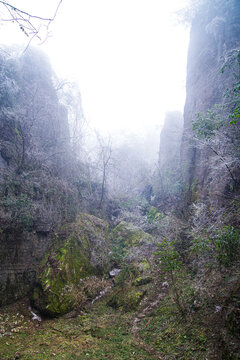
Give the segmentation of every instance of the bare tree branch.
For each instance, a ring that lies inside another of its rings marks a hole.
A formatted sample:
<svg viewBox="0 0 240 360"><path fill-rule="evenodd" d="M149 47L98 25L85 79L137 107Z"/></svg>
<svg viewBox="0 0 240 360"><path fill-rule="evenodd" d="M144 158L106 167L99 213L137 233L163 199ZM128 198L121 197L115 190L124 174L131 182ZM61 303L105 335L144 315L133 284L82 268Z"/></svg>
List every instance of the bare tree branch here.
<svg viewBox="0 0 240 360"><path fill-rule="evenodd" d="M8 15L4 18L3 16L0 21L7 22L13 22L17 24L22 32L28 37L30 37L27 47L28 48L32 40L36 37L44 42L48 36L49 32L49 27L56 17L60 6L63 0L59 0L59 1L53 16L51 17L42 17L22 10L7 2L3 0L0 0L0 5L2 4L7 11ZM46 35L43 40L40 35L40 31L44 26L46 30Z"/></svg>
<svg viewBox="0 0 240 360"><path fill-rule="evenodd" d="M55 18L60 5L62 2L62 0L60 0L56 10L54 16L51 18L40 17L29 13L19 9L14 6L10 4L5 1L2 1L0 0L0 4L1 3L7 7L7 8L12 10L16 12L18 14L22 14L27 16L31 18L34 18L45 21L53 21Z"/></svg>

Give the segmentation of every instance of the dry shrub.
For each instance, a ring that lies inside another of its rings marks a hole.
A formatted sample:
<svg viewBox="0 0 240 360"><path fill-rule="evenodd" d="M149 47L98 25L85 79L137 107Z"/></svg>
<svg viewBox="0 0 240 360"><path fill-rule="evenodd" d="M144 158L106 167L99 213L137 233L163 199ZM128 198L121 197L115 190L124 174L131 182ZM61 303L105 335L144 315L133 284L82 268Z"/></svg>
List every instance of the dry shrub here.
<svg viewBox="0 0 240 360"><path fill-rule="evenodd" d="M95 276L93 276L85 279L84 280L83 288L84 292L85 293L88 300L94 300L100 293L102 291L108 287L109 285L108 281L102 278L99 278Z"/></svg>
<svg viewBox="0 0 240 360"><path fill-rule="evenodd" d="M74 300L74 306L77 311L79 311L83 310L89 301L93 301L96 297L100 295L100 293L106 289L109 285L108 281L102 278L99 278L95 276L91 276L84 279L81 279L80 284L77 286L73 287L72 292L72 296Z"/></svg>

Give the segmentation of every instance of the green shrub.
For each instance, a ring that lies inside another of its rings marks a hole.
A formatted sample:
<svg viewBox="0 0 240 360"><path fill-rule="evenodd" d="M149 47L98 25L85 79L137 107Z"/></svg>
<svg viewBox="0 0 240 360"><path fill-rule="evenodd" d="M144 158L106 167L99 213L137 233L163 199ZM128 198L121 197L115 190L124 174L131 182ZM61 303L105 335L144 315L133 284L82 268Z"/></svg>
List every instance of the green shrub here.
<svg viewBox="0 0 240 360"><path fill-rule="evenodd" d="M159 256L158 257L159 261L160 259L159 265L163 271L165 271L171 273L178 271L182 268L182 262L179 254L175 248L175 245L173 241L169 241L165 239L163 239L160 244L157 244L159 250L154 254Z"/></svg>
<svg viewBox="0 0 240 360"><path fill-rule="evenodd" d="M183 263L178 252L175 248L176 245L174 241L169 241L164 238L158 246L159 250L154 254L158 256L158 264L161 270L167 273L170 281L173 297L174 300L181 315L185 317L187 311L187 307L184 300L184 294L182 290L184 287L184 280L188 278L188 275L186 271Z"/></svg>
<svg viewBox="0 0 240 360"><path fill-rule="evenodd" d="M127 250L126 242L125 238L121 237L119 237L113 241L114 245L111 251L110 256L110 262L116 265L121 265L126 254Z"/></svg>
<svg viewBox="0 0 240 360"><path fill-rule="evenodd" d="M231 226L224 226L219 233L215 236L214 240L214 244L216 252L216 257L220 265L222 265L226 267L231 267L237 260L239 256L240 236L240 230L235 228Z"/></svg>
<svg viewBox="0 0 240 360"><path fill-rule="evenodd" d="M126 281L129 282L133 281L139 274L139 273L138 269L133 265L131 264L128 264L124 265L118 277L116 277L115 282L116 285L120 287L124 287L126 285L125 283Z"/></svg>
<svg viewBox="0 0 240 360"><path fill-rule="evenodd" d="M20 195L16 197L12 195L4 197L1 201L1 204L6 212L10 212L11 214L11 219L14 224L21 225L24 229L28 230L32 227L33 223L33 207L32 200L25 194L20 194Z"/></svg>
<svg viewBox="0 0 240 360"><path fill-rule="evenodd" d="M198 113L192 123L193 130L198 139L208 139L214 136L216 131L220 129L224 124L224 121L222 117L222 112L221 105L216 105L211 109L207 110L206 113Z"/></svg>
<svg viewBox="0 0 240 360"><path fill-rule="evenodd" d="M234 265L237 261L239 257L240 241L240 230L235 228L232 226L225 226L219 230L215 230L208 236L195 239L192 241L191 252L195 254L204 256L206 260L206 254L209 260L213 261L214 257L220 266L224 266L225 268L229 268Z"/></svg>
<svg viewBox="0 0 240 360"><path fill-rule="evenodd" d="M212 248L211 245L211 239L209 238L202 237L200 238L195 238L192 240L192 244L190 248L190 251L194 254L205 254L210 252Z"/></svg>
<svg viewBox="0 0 240 360"><path fill-rule="evenodd" d="M150 206L147 211L147 221L150 223L158 222L160 220L164 218L164 214L160 213L158 209L156 207L152 206Z"/></svg>

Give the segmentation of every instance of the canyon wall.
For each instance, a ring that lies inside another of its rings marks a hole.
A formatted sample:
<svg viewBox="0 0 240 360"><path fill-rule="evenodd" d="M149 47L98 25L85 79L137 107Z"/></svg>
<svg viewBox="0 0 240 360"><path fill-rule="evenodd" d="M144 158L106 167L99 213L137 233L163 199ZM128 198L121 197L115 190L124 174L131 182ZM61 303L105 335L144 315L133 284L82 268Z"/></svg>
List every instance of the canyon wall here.
<svg viewBox="0 0 240 360"><path fill-rule="evenodd" d="M218 201L222 194L225 192L227 184L231 183L231 176L225 164L230 163L225 151L220 148L219 144L213 149L214 146L202 146L201 141L197 141L194 137L192 126L192 122L198 113L204 113L215 105L223 103L226 89L231 87L234 81L233 73L233 69L226 67L224 73L220 70L228 63L240 47L240 2L235 0L229 0L227 1L202 1L200 6L193 19L190 35L190 40L188 56L187 77L187 83L186 88L187 94L184 115L184 129L181 152L181 159L183 175L186 188L185 190L188 195L188 202L192 201L192 196L193 188L199 200L211 197ZM236 166L230 170L237 172ZM231 127L228 132L232 132ZM218 154L214 153L216 149ZM222 154L223 160L220 159Z"/></svg>
<svg viewBox="0 0 240 360"><path fill-rule="evenodd" d="M74 220L77 212L82 207L78 189L71 179L75 168L69 166L72 160L67 111L65 107L60 103L55 85L55 78L48 60L44 54L35 50L29 50L24 54L17 56L12 48L0 52L1 78L0 93L0 236L0 305L14 301L26 294L34 281L37 268L48 248L55 231L63 224Z"/></svg>

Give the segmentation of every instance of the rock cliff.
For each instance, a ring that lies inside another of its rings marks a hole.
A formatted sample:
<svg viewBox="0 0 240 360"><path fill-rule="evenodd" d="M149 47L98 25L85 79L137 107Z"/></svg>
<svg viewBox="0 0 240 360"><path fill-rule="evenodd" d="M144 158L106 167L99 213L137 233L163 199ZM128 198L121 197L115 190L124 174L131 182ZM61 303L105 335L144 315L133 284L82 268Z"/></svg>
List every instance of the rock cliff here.
<svg viewBox="0 0 240 360"><path fill-rule="evenodd" d="M9 303L27 294L35 278L37 267L48 249L55 231L63 224L74 221L76 214L84 207L83 202L89 187L83 184L79 187L80 175L84 173L83 166L75 161L72 154L68 124L68 112L58 99L55 76L45 55L38 51L32 49L18 56L12 48L0 52L0 187L0 305Z"/></svg>
<svg viewBox="0 0 240 360"><path fill-rule="evenodd" d="M209 146L203 146L193 138L192 123L199 112L204 113L215 105L223 103L225 90L233 85L233 69L228 68L222 74L221 70L229 61L233 55L235 50L240 48L240 5L239 1L233 0L227 1L202 1L197 14L192 21L188 58L187 77L187 94L184 115L184 129L181 153L182 168L187 189L191 192L193 187L198 194L199 198L204 199L210 196L216 198L226 190L226 185L230 183L230 175L225 165L227 164L229 159L225 151L218 146L217 150L218 154L214 153L214 149ZM225 148L231 148L226 143ZM220 169L216 173L216 167ZM231 132L232 128L227 130ZM221 155L224 161L220 159Z"/></svg>
<svg viewBox="0 0 240 360"><path fill-rule="evenodd" d="M161 132L160 138L159 157L159 168L166 168L170 167L174 168L179 165L180 155L180 150L179 152L181 142L183 126L183 118L181 112L176 111L174 112L168 112L165 117L164 126Z"/></svg>
<svg viewBox="0 0 240 360"><path fill-rule="evenodd" d="M180 150L183 128L183 117L181 113L182 112L174 111L166 114L163 128L160 135L159 157L158 164L158 174L155 175L158 180L158 184L154 190L154 192L157 196L158 200L158 205L166 209L176 205L175 199L179 192L181 187L180 164Z"/></svg>

